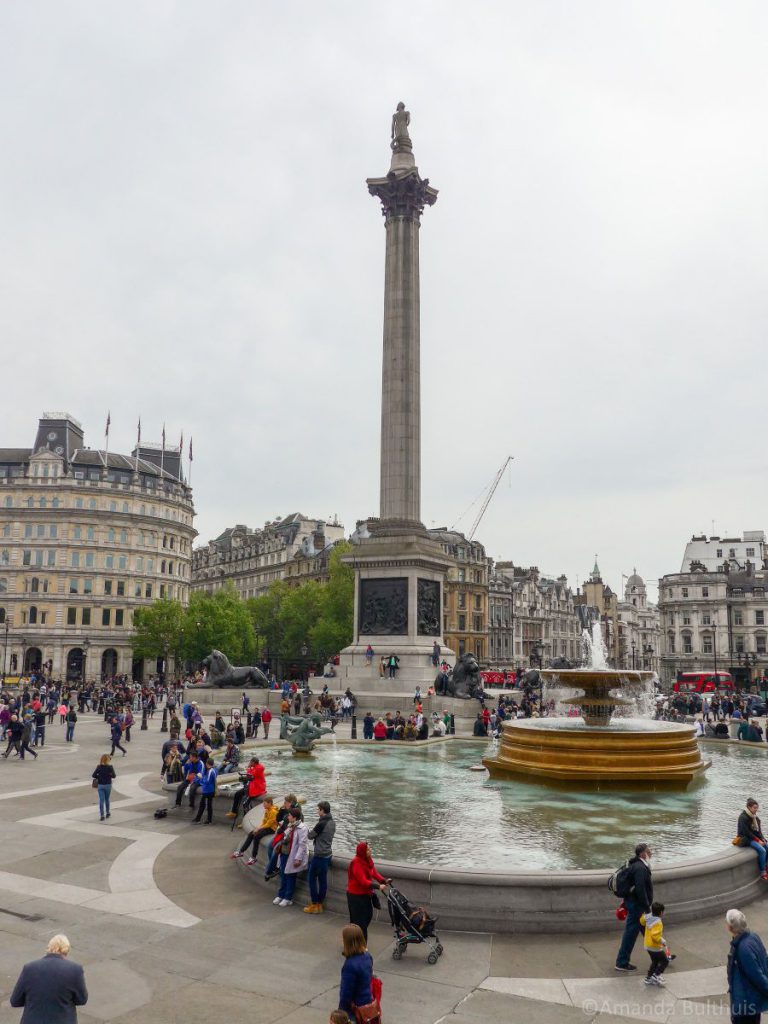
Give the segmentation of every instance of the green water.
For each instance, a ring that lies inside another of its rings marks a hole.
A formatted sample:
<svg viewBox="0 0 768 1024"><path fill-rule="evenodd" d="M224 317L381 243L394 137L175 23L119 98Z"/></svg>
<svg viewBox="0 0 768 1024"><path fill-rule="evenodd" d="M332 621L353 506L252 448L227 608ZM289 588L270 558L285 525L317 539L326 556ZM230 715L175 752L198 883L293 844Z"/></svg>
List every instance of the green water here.
<svg viewBox="0 0 768 1024"><path fill-rule="evenodd" d="M290 752L263 751L270 792L281 800L291 790L307 800L304 807L308 821L315 819L317 800L329 799L337 825L336 851L351 853L359 840L366 839L377 858L477 871L535 869L610 868L623 860L639 840L653 844L655 864L719 852L729 846L736 829L736 820L748 796L762 797L762 786L768 774L768 749L706 743L704 755L713 761L706 775L685 791L650 792L634 791L574 792L521 781L489 780L487 773L470 771L495 745L459 740L418 749L405 744L319 745L310 757L294 757Z"/></svg>

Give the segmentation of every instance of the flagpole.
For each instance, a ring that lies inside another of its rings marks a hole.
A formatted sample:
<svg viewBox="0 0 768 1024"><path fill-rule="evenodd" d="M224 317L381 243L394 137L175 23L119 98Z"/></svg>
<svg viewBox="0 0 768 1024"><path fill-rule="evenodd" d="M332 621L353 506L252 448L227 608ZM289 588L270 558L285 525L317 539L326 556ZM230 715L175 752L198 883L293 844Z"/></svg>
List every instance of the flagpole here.
<svg viewBox="0 0 768 1024"><path fill-rule="evenodd" d="M183 436L183 429L180 436L179 455L179 462L180 460L179 471L181 480L179 481L183 484L184 483L183 464L184 434Z"/></svg>
<svg viewBox="0 0 768 1024"><path fill-rule="evenodd" d="M163 424L162 437L161 461L160 468L160 481L162 486L163 482L164 466L165 444L166 437L165 424Z"/></svg>
<svg viewBox="0 0 768 1024"><path fill-rule="evenodd" d="M108 474L108 464L109 442L109 432L111 421L111 414L109 410L108 413L105 431L105 449L104 466Z"/></svg>
<svg viewBox="0 0 768 1024"><path fill-rule="evenodd" d="M140 416L138 421L137 438L136 452L135 463L135 472L138 477L139 471L139 451L141 440L141 421Z"/></svg>
<svg viewBox="0 0 768 1024"><path fill-rule="evenodd" d="M193 455L192 436L190 436L189 449L189 468L188 485L191 489L192 485L192 469Z"/></svg>

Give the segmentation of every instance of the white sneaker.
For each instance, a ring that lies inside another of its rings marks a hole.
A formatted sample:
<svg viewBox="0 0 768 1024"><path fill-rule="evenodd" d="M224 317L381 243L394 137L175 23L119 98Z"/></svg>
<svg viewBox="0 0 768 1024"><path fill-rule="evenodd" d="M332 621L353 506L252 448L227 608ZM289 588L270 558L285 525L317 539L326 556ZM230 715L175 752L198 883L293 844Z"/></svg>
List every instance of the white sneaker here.
<svg viewBox="0 0 768 1024"><path fill-rule="evenodd" d="M279 905L282 903L282 899L279 896L274 898L272 902L273 902L274 905Z"/></svg>
<svg viewBox="0 0 768 1024"><path fill-rule="evenodd" d="M291 900L283 899L279 901L279 905L282 907L286 907L292 905L293 901Z"/></svg>
<svg viewBox="0 0 768 1024"><path fill-rule="evenodd" d="M665 982L662 976L653 975L652 979L652 983L659 987L665 987Z"/></svg>

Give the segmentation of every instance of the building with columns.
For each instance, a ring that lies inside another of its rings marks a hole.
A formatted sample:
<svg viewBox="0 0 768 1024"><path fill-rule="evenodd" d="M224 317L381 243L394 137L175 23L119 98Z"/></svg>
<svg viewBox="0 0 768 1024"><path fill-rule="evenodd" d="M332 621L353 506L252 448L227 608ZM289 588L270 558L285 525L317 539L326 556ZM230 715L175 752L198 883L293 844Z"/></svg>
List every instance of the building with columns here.
<svg viewBox="0 0 768 1024"><path fill-rule="evenodd" d="M123 673L137 678L163 667L134 660L131 640L134 610L164 596L187 603L190 585L192 544L195 536L192 491L183 478L180 449L145 444L126 455L86 448L82 425L68 413L43 413L31 448L0 448L0 614L1 672L10 676L45 666L55 679L99 678Z"/></svg>
<svg viewBox="0 0 768 1024"><path fill-rule="evenodd" d="M748 685L768 672L768 566L765 560L763 531L750 531L743 538L693 537L687 546L681 572L666 575L659 580L659 607L661 634L661 677L664 682L671 683L680 671L729 671L739 685ZM688 557L693 554L706 556L708 550L712 557Z"/></svg>
<svg viewBox="0 0 768 1024"><path fill-rule="evenodd" d="M660 665L660 629L658 608L648 600L647 589L643 578L634 570L626 582L624 600L617 603L617 620L616 627L619 649L619 659L617 667L628 669L653 671L659 673Z"/></svg>
<svg viewBox="0 0 768 1024"><path fill-rule="evenodd" d="M445 645L459 657L467 653L474 654L482 668L487 665L488 653L488 627L489 571L485 548L477 541L468 541L463 533L441 528L429 530L429 535L441 544L446 555L451 561L443 588L443 633Z"/></svg>

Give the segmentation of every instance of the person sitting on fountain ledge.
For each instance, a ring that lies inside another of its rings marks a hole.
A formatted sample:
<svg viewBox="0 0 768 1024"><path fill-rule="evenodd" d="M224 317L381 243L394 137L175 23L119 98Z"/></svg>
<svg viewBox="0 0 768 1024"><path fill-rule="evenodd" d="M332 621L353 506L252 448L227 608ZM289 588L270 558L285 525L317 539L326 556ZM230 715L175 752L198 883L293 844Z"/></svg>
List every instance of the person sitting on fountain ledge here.
<svg viewBox="0 0 768 1024"><path fill-rule="evenodd" d="M758 803L753 797L746 801L746 806L739 816L737 829L739 846L752 848L757 852L760 874L762 879L768 881L768 847L762 831L760 819L757 814L759 807Z"/></svg>

